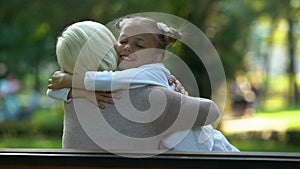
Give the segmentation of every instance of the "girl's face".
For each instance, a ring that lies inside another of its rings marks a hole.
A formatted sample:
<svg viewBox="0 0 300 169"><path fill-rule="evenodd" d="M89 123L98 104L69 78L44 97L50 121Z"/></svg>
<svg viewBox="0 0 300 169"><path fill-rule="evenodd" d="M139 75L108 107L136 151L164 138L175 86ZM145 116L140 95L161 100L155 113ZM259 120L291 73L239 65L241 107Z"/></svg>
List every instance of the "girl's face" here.
<svg viewBox="0 0 300 169"><path fill-rule="evenodd" d="M121 71L122 70L130 68L134 68L147 64L160 62L162 58L162 54L158 52L157 51L157 41L153 35L153 34L149 33L145 33L145 28L144 28L138 24L134 23L129 23L131 24L126 24L122 27L118 41L117 50L119 54L119 63L118 67Z"/></svg>

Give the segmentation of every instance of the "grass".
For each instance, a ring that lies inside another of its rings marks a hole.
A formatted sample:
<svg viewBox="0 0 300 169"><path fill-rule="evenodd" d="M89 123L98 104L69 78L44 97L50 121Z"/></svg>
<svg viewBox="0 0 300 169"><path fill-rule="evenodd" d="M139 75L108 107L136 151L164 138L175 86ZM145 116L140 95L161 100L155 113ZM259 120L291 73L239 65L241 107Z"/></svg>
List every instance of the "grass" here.
<svg viewBox="0 0 300 169"><path fill-rule="evenodd" d="M264 128L259 131L253 131L234 133L229 134L224 133L231 143L236 146L239 150L244 151L250 151L273 152L300 152L300 109L292 109L296 107L289 107L287 108L283 108L279 110L273 110L261 111L256 113L251 117L247 118L246 120L253 119L251 125L257 126L264 125L265 127L269 127L268 122L272 121L272 125L276 124L275 128ZM241 129L246 126L240 126ZM278 126L280 126L279 130L277 132ZM266 120L260 120L264 118ZM259 124L263 122L265 124ZM237 125L235 128L239 128ZM244 119L238 120L243 121Z"/></svg>
<svg viewBox="0 0 300 169"><path fill-rule="evenodd" d="M237 147L240 151L259 152L300 152L300 146L298 145L288 144L284 144L275 140L268 140L250 139L234 139L230 137L229 138L231 143Z"/></svg>
<svg viewBox="0 0 300 169"><path fill-rule="evenodd" d="M24 136L20 137L12 136L5 136L7 137L3 137L0 142L0 147L5 148L61 148L61 139L56 137L40 136L33 136L29 137Z"/></svg>
<svg viewBox="0 0 300 169"><path fill-rule="evenodd" d="M284 122L286 125L286 130L299 130L300 132L300 110L278 110L280 111L266 112L259 112L254 115L254 118L266 118L278 121L279 122Z"/></svg>

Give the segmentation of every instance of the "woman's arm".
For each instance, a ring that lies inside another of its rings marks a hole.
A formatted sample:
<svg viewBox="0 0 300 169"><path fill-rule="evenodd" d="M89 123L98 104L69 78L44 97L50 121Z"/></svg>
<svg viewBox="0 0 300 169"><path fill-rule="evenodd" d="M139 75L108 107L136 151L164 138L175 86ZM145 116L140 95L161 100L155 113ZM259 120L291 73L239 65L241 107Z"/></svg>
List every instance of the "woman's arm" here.
<svg viewBox="0 0 300 169"><path fill-rule="evenodd" d="M111 99L112 97L115 99L119 99L119 95L117 93L112 96L111 94L112 93L109 93L98 91L95 92L78 89L62 88L64 89L56 90L48 89L46 94L53 99L60 100L64 101L68 103L73 99L71 98L85 98L96 105L100 108L105 108L103 104L100 102L110 103L108 104L113 104L113 102ZM101 100L101 102L98 101Z"/></svg>
<svg viewBox="0 0 300 169"><path fill-rule="evenodd" d="M169 128L172 123L179 124L173 127L175 128L170 129L170 132L173 132L181 130L190 129L191 127L202 126L215 123L220 116L220 111L218 107L212 100L203 98L193 97L187 96L174 91L168 90L168 89L156 86L151 89L153 94L153 90L158 90L162 92L159 96L152 95L152 99L157 101L162 98L161 94L164 94L166 100L165 105L166 107L163 113L161 121L159 124L160 127L165 129ZM160 104L163 104L165 102L160 101ZM156 105L151 105L154 106Z"/></svg>

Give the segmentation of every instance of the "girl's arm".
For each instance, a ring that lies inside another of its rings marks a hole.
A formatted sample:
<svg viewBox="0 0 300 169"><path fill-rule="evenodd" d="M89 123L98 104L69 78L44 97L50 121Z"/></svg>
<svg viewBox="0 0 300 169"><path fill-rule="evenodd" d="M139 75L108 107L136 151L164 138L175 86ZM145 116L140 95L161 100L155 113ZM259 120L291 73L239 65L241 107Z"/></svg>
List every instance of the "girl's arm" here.
<svg viewBox="0 0 300 169"><path fill-rule="evenodd" d="M59 100L62 100L66 102L69 102L70 100L68 96L70 92L71 89L69 88L65 88L57 90L47 89L46 95L50 97L51 98Z"/></svg>
<svg viewBox="0 0 300 169"><path fill-rule="evenodd" d="M93 72L86 72L84 82L86 91L87 90L93 91L95 90L110 91L114 91L122 89L131 89L141 87L148 85L153 85L160 86L169 87L168 80L168 79L170 75L168 71L159 69L145 68L147 69L139 68L131 68L133 69L129 69L121 71L111 72L113 71Z"/></svg>
<svg viewBox="0 0 300 169"><path fill-rule="evenodd" d="M113 71L105 71L101 72L93 71L89 71L84 74L73 75L66 73L62 71L56 71L48 82L49 83L48 88L51 89L56 90L64 88L73 88L84 89L92 91L113 91L122 89L135 88L147 85L169 86L167 81L170 75L169 71L166 69L154 68L134 68L121 71L111 72Z"/></svg>
<svg viewBox="0 0 300 169"><path fill-rule="evenodd" d="M126 69L128 70L114 72L110 71L99 72L93 71L89 71L84 74L76 75L73 76L69 74L59 71L55 72L51 79L49 79L49 83L48 87L54 89L58 89L62 87L83 88L92 91L96 90L109 91L115 91L120 89L124 89L141 87L147 85L153 85L162 86L170 88L170 83L171 85L174 81L180 93L187 94L182 86L178 80L173 76L169 77L171 73L161 64L156 64L152 65L145 65L140 68ZM47 95L53 98L67 101L68 99L69 90L57 91L53 94L51 90L47 90ZM96 96L101 98L99 100L107 103L111 103L111 101L104 97L106 93L100 93ZM72 83L72 79L77 81ZM168 77L170 82L168 84ZM73 86L70 85L73 84Z"/></svg>
<svg viewBox="0 0 300 169"><path fill-rule="evenodd" d="M114 91L122 89L131 88L141 87L147 84L157 85L161 85L161 82L156 81L164 81L155 78L151 72L145 73L146 75L142 75L143 73L137 74L139 75L134 76L138 70L131 70L127 69L129 70L115 72L109 71L100 72L92 71L86 72L85 75L81 74L77 75L72 75L61 71L57 71L53 74L52 78L48 80L49 86L48 84L47 96L48 96L54 99L63 100L68 102L71 94L70 92L70 88L77 89L87 90L92 91ZM143 80L148 79L150 80Z"/></svg>

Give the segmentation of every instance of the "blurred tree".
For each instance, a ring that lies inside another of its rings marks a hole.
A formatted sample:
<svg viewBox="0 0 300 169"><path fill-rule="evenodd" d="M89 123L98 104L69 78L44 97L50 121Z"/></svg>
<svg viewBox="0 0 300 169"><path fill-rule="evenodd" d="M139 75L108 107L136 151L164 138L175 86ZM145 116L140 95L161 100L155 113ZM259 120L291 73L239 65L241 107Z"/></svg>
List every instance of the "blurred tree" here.
<svg viewBox="0 0 300 169"><path fill-rule="evenodd" d="M297 73L296 60L296 47L295 28L295 24L298 20L300 13L300 1L290 0L288 5L286 17L288 24L289 28L288 33L288 39L289 57L290 61L288 67L288 72L290 80L290 94L289 92L290 98L290 103L292 103L296 105L300 103L299 92L296 77Z"/></svg>
<svg viewBox="0 0 300 169"><path fill-rule="evenodd" d="M271 4L265 1L252 1L251 4L257 11L258 16L266 15L272 18L271 34L275 33L274 32L274 28L279 24L282 19L286 21L288 26L287 37L285 44L287 45L288 52L287 59L288 60L287 65L287 74L289 78L289 104L299 104L300 101L298 87L296 79L297 70L296 63L296 58L295 60L296 55L295 28L294 30L295 24L298 20L300 13L300 0L291 0L285 1L277 0L273 0ZM275 43L271 41L270 43ZM269 45L270 46L273 44Z"/></svg>
<svg viewBox="0 0 300 169"><path fill-rule="evenodd" d="M35 5L35 3L28 3L28 1L20 1L22 0L8 3L1 1L0 4L0 17L1 21L0 36L1 36L0 43L0 59L8 68L13 70L19 77L23 77L26 74L34 74L36 86L40 84L39 76L39 69L45 65L50 59L54 52L54 47L49 45L52 41L51 42L50 26L47 20L39 20L35 13L37 10L33 8Z"/></svg>
<svg viewBox="0 0 300 169"><path fill-rule="evenodd" d="M38 87L41 81L39 75L41 70L47 68L46 64L55 63L55 42L56 38L63 30L67 26L75 22L83 20L93 20L105 23L128 14L143 12L162 12L172 14L188 20L202 30L212 42L220 56L224 67L227 78L231 79L237 69L245 69L243 59L249 43L248 38L250 30L250 26L260 15L269 15L276 20L276 18L287 16L286 11L291 11L289 8L290 1L273 0L271 4L266 1L256 0L243 0L239 1L231 0L192 0L188 1L184 0L160 1L145 0L142 2L135 0L119 1L121 0L91 0L84 2L80 0L70 0L62 1L58 0L48 1L38 1L16 0L8 3L4 1L0 1L0 18L1 22L0 33L1 37L0 42L0 62L3 62L16 71L20 77L24 77L24 75L29 73L35 75L35 83ZM198 83L201 95L206 97L210 97L210 82L205 68L197 56L188 47L179 45L178 48L184 48L182 58L193 71Z"/></svg>

